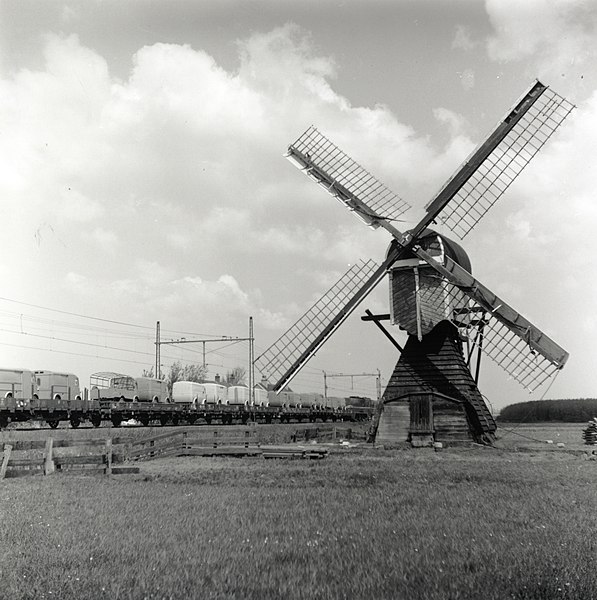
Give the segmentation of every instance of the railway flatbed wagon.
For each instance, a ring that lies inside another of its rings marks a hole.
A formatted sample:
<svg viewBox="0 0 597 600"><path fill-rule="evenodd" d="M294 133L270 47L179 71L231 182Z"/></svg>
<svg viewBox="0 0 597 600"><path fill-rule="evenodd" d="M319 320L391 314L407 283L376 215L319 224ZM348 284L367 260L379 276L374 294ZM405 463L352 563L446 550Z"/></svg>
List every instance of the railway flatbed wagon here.
<svg viewBox="0 0 597 600"><path fill-rule="evenodd" d="M343 412L343 420L348 421L356 422L357 421L365 421L369 420L373 417L374 409L375 408L369 407L347 406Z"/></svg>
<svg viewBox="0 0 597 600"><path fill-rule="evenodd" d="M275 421L282 423L328 421L361 421L371 419L373 409L365 407L347 407L343 409L303 407L291 408L276 406L256 406L213 404L149 402L104 400L91 399L86 392L82 397L78 396L72 399L58 397L27 400L11 397L0 397L0 427L4 428L11 422L45 421L53 428L57 428L60 422L68 421L73 428L77 428L81 423L88 421L95 427L99 427L102 422L110 421L114 427L119 427L123 422L134 419L146 427L151 424L176 425L182 422L190 424L201 423L209 424L216 423L226 424L256 422L269 424Z"/></svg>
<svg viewBox="0 0 597 600"><path fill-rule="evenodd" d="M119 427L122 422L134 419L146 426L153 421L159 421L162 426L171 423L176 426L181 420L185 419L191 422L191 420L184 405L168 403L154 402L141 402L101 400L99 403L100 407L98 414L100 420L111 420L113 427ZM95 425L95 421L91 422Z"/></svg>
<svg viewBox="0 0 597 600"><path fill-rule="evenodd" d="M99 403L78 397L73 399L53 398L35 398L25 401L14 398L0 398L0 427L4 428L11 422L45 421L53 428L57 428L61 421L69 421L72 427L76 428L84 421L89 420L93 422L97 419L98 412L100 408Z"/></svg>

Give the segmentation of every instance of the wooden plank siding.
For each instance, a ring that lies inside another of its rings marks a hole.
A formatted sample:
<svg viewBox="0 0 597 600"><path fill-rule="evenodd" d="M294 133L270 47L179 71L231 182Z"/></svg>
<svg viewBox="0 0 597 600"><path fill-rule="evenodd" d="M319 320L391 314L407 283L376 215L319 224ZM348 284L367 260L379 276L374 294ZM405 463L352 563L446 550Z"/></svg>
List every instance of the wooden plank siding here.
<svg viewBox="0 0 597 600"><path fill-rule="evenodd" d="M391 423L400 428L391 412L384 418L387 409L399 403L405 403L410 406L409 415L410 419L409 433L423 434L428 429L434 432L436 441L449 440L480 439L492 435L496 429L496 424L465 362L455 327L444 320L419 342L416 337L410 335L383 395L383 411L379 421L378 434L383 426L381 440L402 436L403 432L395 436L388 432ZM426 415L423 398L430 398L430 416Z"/></svg>
<svg viewBox="0 0 597 600"><path fill-rule="evenodd" d="M387 445L404 444L410 441L410 411L408 401L404 402L394 402L389 404L385 404L378 425L376 439L376 443Z"/></svg>

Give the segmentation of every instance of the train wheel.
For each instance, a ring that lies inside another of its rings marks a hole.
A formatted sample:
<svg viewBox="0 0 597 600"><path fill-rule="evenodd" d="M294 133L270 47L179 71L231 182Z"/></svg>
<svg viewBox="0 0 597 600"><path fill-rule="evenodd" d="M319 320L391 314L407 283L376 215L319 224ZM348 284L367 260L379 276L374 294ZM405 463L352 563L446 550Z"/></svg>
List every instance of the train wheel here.
<svg viewBox="0 0 597 600"><path fill-rule="evenodd" d="M172 419L172 423L175 427L176 426L179 424L179 417L177 416L173 416Z"/></svg>
<svg viewBox="0 0 597 600"><path fill-rule="evenodd" d="M146 427L148 426L150 421L149 416L150 415L140 415L138 420L142 425Z"/></svg>
<svg viewBox="0 0 597 600"><path fill-rule="evenodd" d="M59 421L60 420L51 419L53 420L48 420L47 422L50 427L50 428L55 429L58 427Z"/></svg>
<svg viewBox="0 0 597 600"><path fill-rule="evenodd" d="M75 429L79 427L80 423L80 419L77 417L71 417L70 420L70 424L73 429Z"/></svg>
<svg viewBox="0 0 597 600"><path fill-rule="evenodd" d="M0 418L0 429L3 429L7 427L9 422L9 420L7 416L1 415Z"/></svg>
<svg viewBox="0 0 597 600"><path fill-rule="evenodd" d="M167 425L169 419L168 418L167 416L161 416L159 419L161 426L166 426L166 423Z"/></svg>
<svg viewBox="0 0 597 600"><path fill-rule="evenodd" d="M186 418L188 419L187 420L190 425L194 425L194 424L196 421L197 417L195 416L190 416Z"/></svg>
<svg viewBox="0 0 597 600"><path fill-rule="evenodd" d="M210 415L206 415L205 418L207 426L208 425L210 425L212 421L212 419Z"/></svg>
<svg viewBox="0 0 597 600"><path fill-rule="evenodd" d="M112 415L111 420L113 427L117 428L120 427L121 421L123 420L119 417L121 416L113 416Z"/></svg>
<svg viewBox="0 0 597 600"><path fill-rule="evenodd" d="M93 426L93 427L98 428L101 424L101 416L99 415L93 415L91 418L91 422Z"/></svg>

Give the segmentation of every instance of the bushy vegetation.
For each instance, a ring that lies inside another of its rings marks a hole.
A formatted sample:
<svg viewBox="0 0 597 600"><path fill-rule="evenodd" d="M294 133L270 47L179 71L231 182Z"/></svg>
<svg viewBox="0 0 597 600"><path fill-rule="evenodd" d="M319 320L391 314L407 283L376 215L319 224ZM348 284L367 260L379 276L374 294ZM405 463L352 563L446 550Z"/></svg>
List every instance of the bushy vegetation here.
<svg viewBox="0 0 597 600"><path fill-rule="evenodd" d="M565 422L582 422L587 421L597 416L597 398L580 398L578 399L544 400L526 402L514 404L505 407L500 414L498 420L510 422L548 422L552 421Z"/></svg>
<svg viewBox="0 0 597 600"><path fill-rule="evenodd" d="M143 474L129 477L33 476L7 480L1 485L2 526L0 530L0 599L57 598L63 600L108 598L135 599L241 598L245 600L368 598L408 598L412 600L479 599L589 599L597 597L597 571L594 566L595 463L567 454L533 454L482 448L455 451L416 451L346 450L320 462L247 459L168 458L143 464Z"/></svg>

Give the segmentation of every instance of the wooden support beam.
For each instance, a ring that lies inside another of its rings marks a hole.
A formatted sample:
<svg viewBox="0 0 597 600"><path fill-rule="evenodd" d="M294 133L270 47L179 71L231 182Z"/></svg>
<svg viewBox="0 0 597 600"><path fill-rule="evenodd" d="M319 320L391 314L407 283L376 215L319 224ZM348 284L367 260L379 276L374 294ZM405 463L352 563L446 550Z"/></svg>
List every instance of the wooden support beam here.
<svg viewBox="0 0 597 600"><path fill-rule="evenodd" d="M53 443L54 441L52 437L49 437L46 441L44 455L44 475L49 475L55 471L55 466L53 458Z"/></svg>
<svg viewBox="0 0 597 600"><path fill-rule="evenodd" d="M379 321L381 320L375 315L368 309L365 310L367 317L361 317L362 320L371 320L382 332L397 349L401 352L404 351L402 347ZM385 315L381 315L381 317L385 317Z"/></svg>
<svg viewBox="0 0 597 600"><path fill-rule="evenodd" d="M365 316L361 316L361 320L364 321L375 321L390 320L391 316L389 313L387 313L376 315L372 314L369 310L365 310L367 314Z"/></svg>
<svg viewBox="0 0 597 600"><path fill-rule="evenodd" d="M5 477L8 464L12 450L12 445L8 444L4 445L3 459L2 464L0 468L0 480L3 480Z"/></svg>
<svg viewBox="0 0 597 600"><path fill-rule="evenodd" d="M112 438L107 438L105 444L106 466L106 475L111 475L112 471L112 458L113 460L112 451Z"/></svg>

